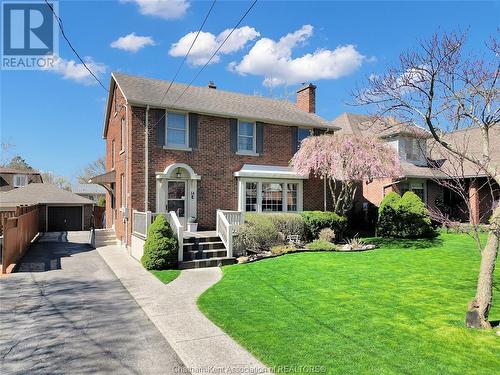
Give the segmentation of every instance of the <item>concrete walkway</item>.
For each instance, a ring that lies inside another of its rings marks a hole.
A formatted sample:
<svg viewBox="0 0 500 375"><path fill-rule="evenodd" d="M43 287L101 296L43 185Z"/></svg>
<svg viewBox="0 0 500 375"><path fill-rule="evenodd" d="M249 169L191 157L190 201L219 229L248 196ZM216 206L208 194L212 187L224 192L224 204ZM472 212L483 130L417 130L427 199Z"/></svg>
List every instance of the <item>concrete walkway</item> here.
<svg viewBox="0 0 500 375"><path fill-rule="evenodd" d="M185 373L186 369L174 351L95 250L86 243L89 237L89 232L44 233L37 242L32 245L20 263L18 271L0 279L0 374L162 374Z"/></svg>
<svg viewBox="0 0 500 375"><path fill-rule="evenodd" d="M222 278L222 271L218 268L206 268L182 271L181 275L171 283L166 285L162 283L142 267L139 262L127 255L123 248L116 246L107 246L98 249L99 253L165 338L188 369L193 373L246 373L271 373L267 368L210 321L198 310L196 303L198 296Z"/></svg>

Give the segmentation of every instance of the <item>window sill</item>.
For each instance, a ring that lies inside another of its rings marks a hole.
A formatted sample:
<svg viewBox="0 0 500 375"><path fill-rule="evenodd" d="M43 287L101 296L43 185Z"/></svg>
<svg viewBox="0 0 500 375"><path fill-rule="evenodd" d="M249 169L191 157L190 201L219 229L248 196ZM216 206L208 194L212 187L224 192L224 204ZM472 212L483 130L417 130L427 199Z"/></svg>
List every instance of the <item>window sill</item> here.
<svg viewBox="0 0 500 375"><path fill-rule="evenodd" d="M192 151L192 148L188 147L183 147L167 146L163 146L163 149L167 150L182 151Z"/></svg>
<svg viewBox="0 0 500 375"><path fill-rule="evenodd" d="M236 154L242 156L260 156L260 154L259 153L251 152L237 151Z"/></svg>

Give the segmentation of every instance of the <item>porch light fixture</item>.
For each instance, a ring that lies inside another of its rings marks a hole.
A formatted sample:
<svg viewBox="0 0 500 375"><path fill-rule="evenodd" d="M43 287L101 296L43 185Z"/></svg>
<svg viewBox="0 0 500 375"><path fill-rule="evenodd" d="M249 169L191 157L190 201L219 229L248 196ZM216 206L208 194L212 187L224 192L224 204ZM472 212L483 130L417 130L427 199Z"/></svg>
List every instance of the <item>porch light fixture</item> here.
<svg viewBox="0 0 500 375"><path fill-rule="evenodd" d="M176 174L176 178L181 178L182 175L181 172L180 168L177 168Z"/></svg>

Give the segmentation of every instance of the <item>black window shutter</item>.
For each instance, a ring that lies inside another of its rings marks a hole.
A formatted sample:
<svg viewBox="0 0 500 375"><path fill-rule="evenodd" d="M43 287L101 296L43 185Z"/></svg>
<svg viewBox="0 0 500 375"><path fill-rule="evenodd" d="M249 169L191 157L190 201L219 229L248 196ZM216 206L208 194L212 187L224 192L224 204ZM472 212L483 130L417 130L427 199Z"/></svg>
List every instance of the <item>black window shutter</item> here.
<svg viewBox="0 0 500 375"><path fill-rule="evenodd" d="M188 117L189 121L189 146L193 149L197 149L198 147L198 114L194 113L189 113Z"/></svg>
<svg viewBox="0 0 500 375"><path fill-rule="evenodd" d="M292 138L292 154L295 154L298 149L298 127L293 127L291 128Z"/></svg>
<svg viewBox="0 0 500 375"><path fill-rule="evenodd" d="M230 135L230 147L232 152L237 152L238 148L237 145L238 141L237 136L237 127L238 127L237 123L237 119L229 119Z"/></svg>
<svg viewBox="0 0 500 375"><path fill-rule="evenodd" d="M160 116L164 115L162 120L158 123L156 127L157 141L157 145L160 146L164 146L165 144L166 120L167 115L166 112L162 113L158 111L156 112L155 110L156 116L151 116L154 120L154 121L150 126L154 125L158 120L156 118L160 119ZM150 111L150 113L152 112L154 111Z"/></svg>
<svg viewBox="0 0 500 375"><path fill-rule="evenodd" d="M264 124L260 122L256 122L256 153L261 154L263 154L264 150Z"/></svg>

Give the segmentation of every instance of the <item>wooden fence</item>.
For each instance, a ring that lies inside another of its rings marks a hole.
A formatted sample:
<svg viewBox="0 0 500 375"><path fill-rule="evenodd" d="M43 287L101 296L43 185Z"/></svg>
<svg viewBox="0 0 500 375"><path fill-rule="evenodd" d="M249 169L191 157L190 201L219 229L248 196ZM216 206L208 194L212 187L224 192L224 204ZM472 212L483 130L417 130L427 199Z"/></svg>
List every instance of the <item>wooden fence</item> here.
<svg viewBox="0 0 500 375"><path fill-rule="evenodd" d="M106 207L94 206L93 211L94 228L96 229L100 229L105 228L104 224L105 208Z"/></svg>
<svg viewBox="0 0 500 375"><path fill-rule="evenodd" d="M3 218L3 227L4 231L3 236L2 257L1 274L11 273L15 266L24 254L31 242L38 233L39 225L39 209L37 205L32 206L21 206L17 207L14 217L9 217Z"/></svg>
<svg viewBox="0 0 500 375"><path fill-rule="evenodd" d="M4 234L3 233L3 226L4 218L7 218L12 217L16 215L16 211L14 210L12 211L0 211L0 235Z"/></svg>

